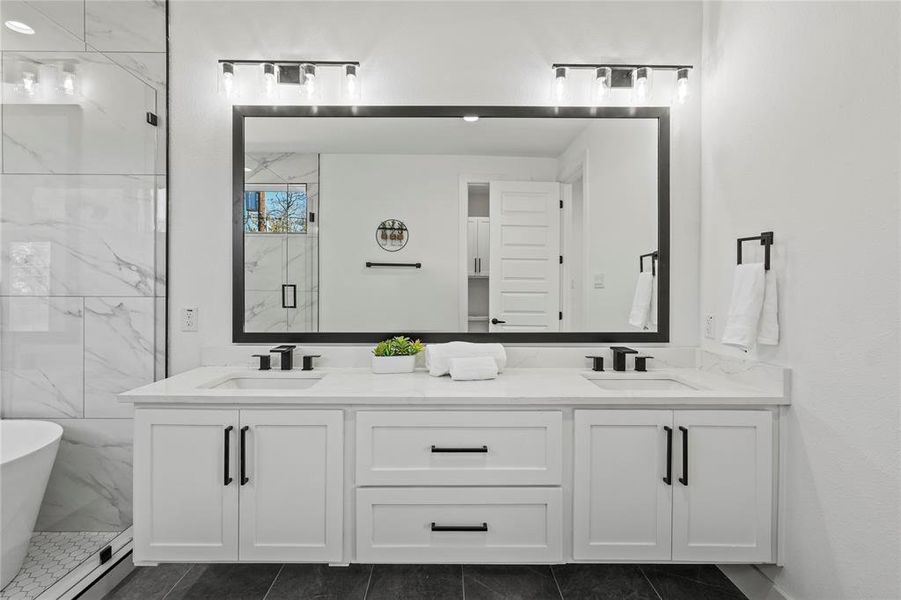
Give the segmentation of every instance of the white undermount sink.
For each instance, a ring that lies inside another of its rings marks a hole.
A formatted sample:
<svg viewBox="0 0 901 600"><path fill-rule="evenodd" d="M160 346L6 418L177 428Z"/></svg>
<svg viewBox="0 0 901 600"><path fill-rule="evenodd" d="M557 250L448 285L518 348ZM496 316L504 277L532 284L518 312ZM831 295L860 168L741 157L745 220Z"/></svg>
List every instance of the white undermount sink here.
<svg viewBox="0 0 901 600"><path fill-rule="evenodd" d="M307 389L317 384L322 377L312 378L282 377L248 377L236 376L217 383L210 386L210 389L236 390L298 390Z"/></svg>
<svg viewBox="0 0 901 600"><path fill-rule="evenodd" d="M593 384L603 389L616 390L660 390L665 391L696 390L697 388L672 378L660 377L662 378L643 378L589 379Z"/></svg>

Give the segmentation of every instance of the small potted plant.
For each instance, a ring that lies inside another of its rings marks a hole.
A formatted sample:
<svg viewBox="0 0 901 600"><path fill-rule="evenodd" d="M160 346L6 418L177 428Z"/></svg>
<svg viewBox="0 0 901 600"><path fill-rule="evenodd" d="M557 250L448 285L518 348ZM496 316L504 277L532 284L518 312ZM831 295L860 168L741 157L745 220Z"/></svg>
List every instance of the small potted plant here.
<svg viewBox="0 0 901 600"><path fill-rule="evenodd" d="M424 344L418 340L413 340L404 336L397 336L378 343L373 350L372 367L373 373L409 373L414 371L416 355L424 349Z"/></svg>

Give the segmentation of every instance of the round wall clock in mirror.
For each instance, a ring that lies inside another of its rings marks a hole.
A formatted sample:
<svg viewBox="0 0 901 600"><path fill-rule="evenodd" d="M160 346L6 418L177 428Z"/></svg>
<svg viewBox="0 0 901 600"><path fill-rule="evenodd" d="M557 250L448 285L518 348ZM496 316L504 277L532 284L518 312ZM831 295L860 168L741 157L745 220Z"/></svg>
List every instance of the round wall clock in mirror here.
<svg viewBox="0 0 901 600"><path fill-rule="evenodd" d="M376 231L376 240L379 246L384 250L390 252L395 252L403 248L407 243L409 236L407 227L402 221L395 219L389 219L381 222Z"/></svg>

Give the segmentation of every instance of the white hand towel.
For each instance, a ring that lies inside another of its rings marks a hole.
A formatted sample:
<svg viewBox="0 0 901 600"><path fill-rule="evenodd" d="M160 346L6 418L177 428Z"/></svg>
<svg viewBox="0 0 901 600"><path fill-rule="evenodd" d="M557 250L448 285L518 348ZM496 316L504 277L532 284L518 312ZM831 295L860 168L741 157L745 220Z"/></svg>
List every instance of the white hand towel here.
<svg viewBox="0 0 901 600"><path fill-rule="evenodd" d="M758 344L771 345L779 345L778 301L778 293L776 275L774 271L770 270L765 272L765 289L757 340Z"/></svg>
<svg viewBox="0 0 901 600"><path fill-rule="evenodd" d="M765 290L765 272L763 263L737 264L734 277L732 294L729 311L722 340L724 344L736 346L746 351L751 347L757 338Z"/></svg>
<svg viewBox="0 0 901 600"><path fill-rule="evenodd" d="M653 282L651 296L651 301L649 310L648 323L646 328L650 330L657 330L658 294L657 275L653 276Z"/></svg>
<svg viewBox="0 0 901 600"><path fill-rule="evenodd" d="M649 272L641 272L638 276L633 302L629 317L629 324L637 328L642 329L647 328L653 290L653 275Z"/></svg>
<svg viewBox="0 0 901 600"><path fill-rule="evenodd" d="M494 358L487 356L472 357L454 358L450 359L450 375L453 380L458 381L467 381L495 379L498 375L498 365Z"/></svg>
<svg viewBox="0 0 901 600"><path fill-rule="evenodd" d="M504 347L500 344L485 343L483 344L457 341L439 344L427 344L426 349L426 365L431 376L442 376L448 374L450 370L450 359L459 358L485 356L493 358L496 364L498 372L502 372L506 365L506 353Z"/></svg>

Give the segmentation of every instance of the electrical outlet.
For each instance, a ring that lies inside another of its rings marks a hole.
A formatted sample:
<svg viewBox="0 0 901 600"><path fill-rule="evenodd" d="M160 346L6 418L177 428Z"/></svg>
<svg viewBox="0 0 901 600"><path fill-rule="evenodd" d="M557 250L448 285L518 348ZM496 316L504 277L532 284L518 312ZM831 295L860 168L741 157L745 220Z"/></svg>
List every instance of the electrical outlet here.
<svg viewBox="0 0 901 600"><path fill-rule="evenodd" d="M712 340L716 338L716 332L715 315L711 314L706 314L704 320L704 334L706 338Z"/></svg>
<svg viewBox="0 0 901 600"><path fill-rule="evenodd" d="M181 311L181 331L186 332L194 332L198 331L198 307L184 307Z"/></svg>

